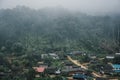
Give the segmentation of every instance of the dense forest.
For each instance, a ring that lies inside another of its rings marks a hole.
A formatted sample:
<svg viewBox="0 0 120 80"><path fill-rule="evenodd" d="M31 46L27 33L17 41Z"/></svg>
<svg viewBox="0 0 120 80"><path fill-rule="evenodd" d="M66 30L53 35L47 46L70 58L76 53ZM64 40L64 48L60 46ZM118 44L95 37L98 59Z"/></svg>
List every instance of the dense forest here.
<svg viewBox="0 0 120 80"><path fill-rule="evenodd" d="M60 51L69 52L74 50L78 50L83 51L90 53L97 53L95 54L104 53L109 54L117 52L119 52L120 44L120 15L113 15L107 16L109 15L101 16L95 16L89 15L82 13L76 12L72 12L63 8L46 8L38 10L34 10L27 7L22 6L18 6L18 7L11 9L1 9L0 12L0 47L2 52L9 53L15 52L18 53L22 53L28 52L26 53L37 52L45 53L47 52Z"/></svg>
<svg viewBox="0 0 120 80"><path fill-rule="evenodd" d="M110 62L112 63L119 64L120 60L120 56L114 56L116 57L112 60L107 60L105 57L107 55L113 55L120 52L120 15L90 15L79 12L76 12L70 11L61 7L59 8L45 8L37 10L33 9L23 6L17 6L16 8L10 9L0 9L0 80L67 80L68 74L63 73L54 77L51 77L49 69L54 68L57 70L61 70L61 72L67 69L65 63L69 64L70 60L69 61L68 54L76 52L80 53L79 56L74 55L71 56L73 61L75 61L85 63L90 63L88 69L90 69L85 71L85 72L89 73L90 78L91 78L92 71L102 71L100 65L104 65L101 67L107 66L106 63ZM34 68L34 67L38 67L39 68L41 64L37 64L40 62L44 62L42 63L48 66L43 73L39 73L39 78L36 77L37 72ZM49 53L53 53L57 55L58 59L53 59L49 54ZM89 55L93 55L91 54L99 56L99 58L95 59L91 59ZM96 61L94 65L90 62L93 61L91 60ZM43 58L42 59L42 55L47 55L47 57ZM101 60L101 54L104 59ZM92 80L93 79L88 79L88 80ZM80 69L80 66L76 66L79 67ZM116 75L119 76L119 74ZM100 70L99 69L100 66Z"/></svg>

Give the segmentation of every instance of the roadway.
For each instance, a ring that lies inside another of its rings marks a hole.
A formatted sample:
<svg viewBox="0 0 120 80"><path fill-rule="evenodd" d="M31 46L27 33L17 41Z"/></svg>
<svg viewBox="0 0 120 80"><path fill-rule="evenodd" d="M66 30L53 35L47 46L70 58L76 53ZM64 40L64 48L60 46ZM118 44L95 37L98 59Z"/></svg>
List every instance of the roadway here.
<svg viewBox="0 0 120 80"><path fill-rule="evenodd" d="M84 69L87 70L88 70L88 68L80 63L81 62L77 62L79 61L77 60L72 59L70 56L67 56L68 60L75 64L75 65L79 66ZM93 77L104 77L102 76L99 74L97 74L97 73L93 71L92 74L93 75L95 76Z"/></svg>

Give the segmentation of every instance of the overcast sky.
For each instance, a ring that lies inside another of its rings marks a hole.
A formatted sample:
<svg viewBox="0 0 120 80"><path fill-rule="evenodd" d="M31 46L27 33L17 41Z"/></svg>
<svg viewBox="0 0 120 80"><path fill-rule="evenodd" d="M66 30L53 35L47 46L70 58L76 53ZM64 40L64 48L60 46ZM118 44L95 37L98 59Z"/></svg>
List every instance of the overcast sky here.
<svg viewBox="0 0 120 80"><path fill-rule="evenodd" d="M61 6L65 8L67 8L71 10L85 12L83 13L87 13L96 14L94 13L101 14L105 14L103 13L108 14L113 14L115 13L120 14L120 0L0 0L0 8L13 8L17 5L24 5L32 8L39 9L46 7L50 7Z"/></svg>

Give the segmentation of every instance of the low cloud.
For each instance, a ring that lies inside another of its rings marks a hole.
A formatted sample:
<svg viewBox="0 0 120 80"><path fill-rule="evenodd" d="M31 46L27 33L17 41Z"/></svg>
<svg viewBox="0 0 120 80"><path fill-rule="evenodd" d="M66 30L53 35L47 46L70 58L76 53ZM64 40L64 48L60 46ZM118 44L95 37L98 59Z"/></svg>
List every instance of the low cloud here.
<svg viewBox="0 0 120 80"><path fill-rule="evenodd" d="M80 11L85 13L94 14L111 14L109 13L114 14L120 14L120 9L119 11L120 5L120 0L0 0L0 8L13 8L17 6L18 5L22 5L27 6L31 8L40 9L46 7L50 7L61 6L70 10L76 11Z"/></svg>

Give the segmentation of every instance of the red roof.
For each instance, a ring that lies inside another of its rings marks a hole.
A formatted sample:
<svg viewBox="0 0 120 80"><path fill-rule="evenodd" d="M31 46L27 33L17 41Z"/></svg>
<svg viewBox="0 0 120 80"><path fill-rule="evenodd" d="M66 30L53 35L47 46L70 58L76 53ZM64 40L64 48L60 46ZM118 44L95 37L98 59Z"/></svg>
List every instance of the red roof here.
<svg viewBox="0 0 120 80"><path fill-rule="evenodd" d="M46 67L39 67L35 69L37 70L35 71L40 72L44 72L45 68Z"/></svg>

